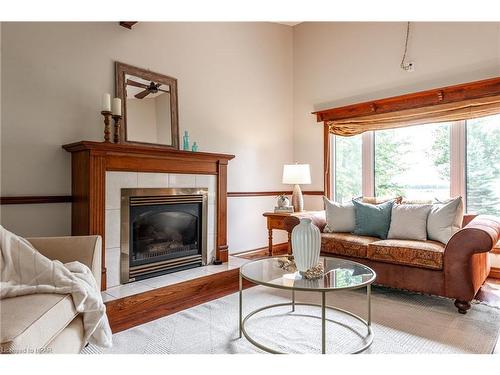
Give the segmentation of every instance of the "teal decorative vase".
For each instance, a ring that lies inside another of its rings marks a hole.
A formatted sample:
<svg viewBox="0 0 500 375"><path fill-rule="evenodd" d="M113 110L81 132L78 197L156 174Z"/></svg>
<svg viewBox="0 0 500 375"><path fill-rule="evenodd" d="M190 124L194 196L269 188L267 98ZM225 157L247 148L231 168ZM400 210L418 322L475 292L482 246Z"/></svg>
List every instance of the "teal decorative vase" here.
<svg viewBox="0 0 500 375"><path fill-rule="evenodd" d="M294 258L298 271L302 274L311 268L318 265L319 261L321 241L321 236L319 228L313 224L311 219L307 218L301 218L299 224L295 226L292 232L292 250Z"/></svg>
<svg viewBox="0 0 500 375"><path fill-rule="evenodd" d="M183 140L183 150L188 151L190 150L189 143L189 135L187 129L184 133Z"/></svg>
<svg viewBox="0 0 500 375"><path fill-rule="evenodd" d="M193 152L197 152L198 150L198 146L196 141L194 142L193 142L192 146L192 150Z"/></svg>

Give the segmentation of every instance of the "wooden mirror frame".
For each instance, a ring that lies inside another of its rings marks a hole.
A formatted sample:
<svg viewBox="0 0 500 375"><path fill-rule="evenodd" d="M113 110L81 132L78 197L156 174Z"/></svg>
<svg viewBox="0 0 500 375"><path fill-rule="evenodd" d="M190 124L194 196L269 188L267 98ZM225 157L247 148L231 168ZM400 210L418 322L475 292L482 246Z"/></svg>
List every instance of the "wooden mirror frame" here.
<svg viewBox="0 0 500 375"><path fill-rule="evenodd" d="M178 114L177 85L177 79L172 77L126 64L117 61L115 64L115 86L116 96L122 100L122 118L123 130L120 136L120 142L127 144L135 144L146 145L154 147L179 149L179 137ZM133 75L146 80L155 82L159 82L170 87L171 128L171 136L172 144L170 145L127 140L127 118L126 93L126 86L125 75Z"/></svg>

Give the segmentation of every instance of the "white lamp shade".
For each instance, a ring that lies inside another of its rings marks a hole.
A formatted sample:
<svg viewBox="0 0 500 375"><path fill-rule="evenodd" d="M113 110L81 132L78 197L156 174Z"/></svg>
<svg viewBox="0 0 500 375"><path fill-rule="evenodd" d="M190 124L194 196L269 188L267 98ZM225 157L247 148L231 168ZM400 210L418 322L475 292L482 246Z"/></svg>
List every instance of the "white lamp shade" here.
<svg viewBox="0 0 500 375"><path fill-rule="evenodd" d="M310 168L309 164L292 164L288 165L284 165L283 170L282 184L310 184L311 182Z"/></svg>

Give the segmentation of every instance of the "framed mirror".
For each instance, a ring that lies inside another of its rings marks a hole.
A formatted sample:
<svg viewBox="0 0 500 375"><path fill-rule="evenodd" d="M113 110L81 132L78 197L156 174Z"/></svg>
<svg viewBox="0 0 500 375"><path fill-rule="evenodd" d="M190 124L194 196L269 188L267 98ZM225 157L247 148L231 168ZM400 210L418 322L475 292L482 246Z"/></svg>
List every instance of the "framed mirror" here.
<svg viewBox="0 0 500 375"><path fill-rule="evenodd" d="M178 115L177 88L177 80L172 77L122 63L115 62L115 76L116 94L122 101L122 117L123 130L121 136L122 143L127 143L147 145L157 147L179 148Z"/></svg>

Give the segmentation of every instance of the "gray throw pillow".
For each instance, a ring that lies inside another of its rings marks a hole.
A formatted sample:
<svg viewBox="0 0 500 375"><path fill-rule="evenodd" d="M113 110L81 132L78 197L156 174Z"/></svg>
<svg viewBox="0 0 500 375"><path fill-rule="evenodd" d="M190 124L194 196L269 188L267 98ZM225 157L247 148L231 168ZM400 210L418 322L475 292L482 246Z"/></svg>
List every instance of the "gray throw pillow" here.
<svg viewBox="0 0 500 375"><path fill-rule="evenodd" d="M457 197L445 203L434 204L429 214L427 222L427 235L428 239L438 241L444 244L446 244L453 235L461 228L462 224L464 210L462 197Z"/></svg>
<svg viewBox="0 0 500 375"><path fill-rule="evenodd" d="M432 205L411 204L395 204L392 208L390 228L388 234L388 239L426 240L427 238L427 222L428 216L432 208Z"/></svg>
<svg viewBox="0 0 500 375"><path fill-rule="evenodd" d="M325 210L326 216L326 225L323 231L328 233L339 232L353 232L355 227L355 218L354 205L350 202L344 204L331 201L327 197L323 197L324 201Z"/></svg>
<svg viewBox="0 0 500 375"><path fill-rule="evenodd" d="M355 229L353 233L358 235L378 237L386 240L391 220L391 213L394 202L392 200L381 204L375 205L364 203L353 199L352 202L354 204L355 212Z"/></svg>

